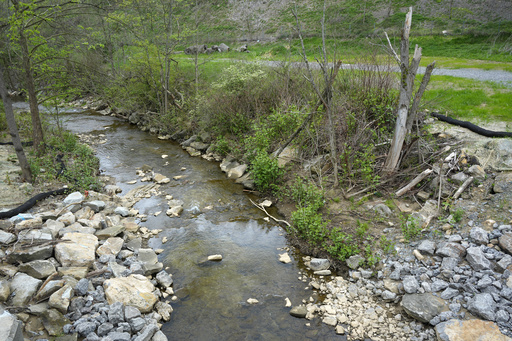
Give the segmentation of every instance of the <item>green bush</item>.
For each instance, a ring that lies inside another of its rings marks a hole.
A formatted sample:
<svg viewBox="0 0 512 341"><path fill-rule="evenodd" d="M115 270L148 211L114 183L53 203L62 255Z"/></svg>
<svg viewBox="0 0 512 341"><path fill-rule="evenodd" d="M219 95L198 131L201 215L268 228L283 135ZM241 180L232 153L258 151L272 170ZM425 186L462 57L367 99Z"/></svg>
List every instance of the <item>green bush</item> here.
<svg viewBox="0 0 512 341"><path fill-rule="evenodd" d="M284 172L281 168L279 168L277 159L271 157L264 151L260 150L255 157L251 165L251 168L256 186L259 190L264 192L277 190L278 186L277 186Z"/></svg>
<svg viewBox="0 0 512 341"><path fill-rule="evenodd" d="M295 212L292 213L291 218L293 225L296 229L299 235L299 236L312 243L319 244L325 239L326 235L326 231L327 222L323 221L322 215L312 206L298 208Z"/></svg>
<svg viewBox="0 0 512 341"><path fill-rule="evenodd" d="M291 197L296 203L298 207L312 207L313 209L318 211L320 209L324 206L324 194L322 190L318 188L315 184L302 179L298 177L294 183L291 188Z"/></svg>
<svg viewBox="0 0 512 341"><path fill-rule="evenodd" d="M338 226L337 228L332 229L328 235L328 240L323 244L327 251L332 257L337 259L343 261L351 256L359 253L359 249L357 245L354 241L352 235L346 233L341 230Z"/></svg>
<svg viewBox="0 0 512 341"><path fill-rule="evenodd" d="M46 152L42 157L38 156L31 152L28 157L28 161L35 181L42 182L54 182L57 176L74 190L92 190L99 191L101 188L101 184L96 176L99 168L99 161L95 156L93 150L86 145L80 144L76 136L66 131L59 132L50 132L47 136L47 148ZM66 166L62 169L61 163L56 160L60 157Z"/></svg>

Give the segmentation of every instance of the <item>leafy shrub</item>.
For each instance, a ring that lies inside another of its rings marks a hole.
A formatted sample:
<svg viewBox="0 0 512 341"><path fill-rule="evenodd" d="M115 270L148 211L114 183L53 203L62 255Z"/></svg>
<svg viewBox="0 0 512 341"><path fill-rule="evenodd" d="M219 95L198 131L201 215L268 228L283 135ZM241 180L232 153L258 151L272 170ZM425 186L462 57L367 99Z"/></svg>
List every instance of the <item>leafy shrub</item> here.
<svg viewBox="0 0 512 341"><path fill-rule="evenodd" d="M408 240L413 240L420 236L422 230L421 226L421 222L420 218L410 215L408 219L402 219L401 227L402 233L405 239Z"/></svg>
<svg viewBox="0 0 512 341"><path fill-rule="evenodd" d="M332 229L328 235L328 241L324 241L324 246L329 254L334 258L344 261L351 256L359 253L359 249L357 245L354 241L352 235L348 234L344 232L339 227L335 227L337 228Z"/></svg>
<svg viewBox="0 0 512 341"><path fill-rule="evenodd" d="M60 180L66 182L68 186L74 190L93 190L97 191L101 189L101 185L96 176L98 171L99 161L95 156L93 150L86 145L80 144L76 136L66 131L62 131L58 133L52 132L47 135L47 151L45 155L38 157L30 153L28 159L34 179L39 182L53 182L58 175ZM61 163L57 161L60 157L64 163L66 168L62 169Z"/></svg>
<svg viewBox="0 0 512 341"><path fill-rule="evenodd" d="M251 83L255 83L260 81L264 78L266 73L263 70L259 65L252 63L243 64L239 62L239 64L228 66L222 73L218 81L218 82L212 84L213 88L221 89L227 92L233 93L237 93L243 90Z"/></svg>
<svg viewBox="0 0 512 341"><path fill-rule="evenodd" d="M291 216L291 220L299 235L301 237L309 241L309 242L319 244L325 239L327 222L323 221L322 215L312 206L302 207L297 209L297 211L293 212Z"/></svg>
<svg viewBox="0 0 512 341"><path fill-rule="evenodd" d="M292 199L296 202L298 207L310 207L316 210L321 209L324 205L324 194L322 190L318 188L315 184L302 179L298 177L294 183L291 188L291 195Z"/></svg>
<svg viewBox="0 0 512 341"><path fill-rule="evenodd" d="M251 165L251 168L253 175L256 187L260 190L264 192L278 189L276 188L284 172L278 165L277 159L271 157L264 151L260 150L255 157Z"/></svg>

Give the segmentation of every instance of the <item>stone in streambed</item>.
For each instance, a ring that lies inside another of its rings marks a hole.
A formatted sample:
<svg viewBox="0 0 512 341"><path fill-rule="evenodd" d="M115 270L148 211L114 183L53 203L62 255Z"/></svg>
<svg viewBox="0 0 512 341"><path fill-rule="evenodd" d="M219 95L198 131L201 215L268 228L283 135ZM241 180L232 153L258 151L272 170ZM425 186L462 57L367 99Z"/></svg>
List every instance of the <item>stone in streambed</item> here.
<svg viewBox="0 0 512 341"><path fill-rule="evenodd" d="M292 308L290 311L290 315L299 318L305 318L307 314L307 310L305 306L302 305L293 307Z"/></svg>
<svg viewBox="0 0 512 341"><path fill-rule="evenodd" d="M289 253L282 253L284 254L279 254L279 261L285 264L291 263L292 260L291 259L289 255L287 254Z"/></svg>
<svg viewBox="0 0 512 341"><path fill-rule="evenodd" d="M210 261L221 261L223 259L222 255L218 254L216 255L211 255L207 257L207 260Z"/></svg>

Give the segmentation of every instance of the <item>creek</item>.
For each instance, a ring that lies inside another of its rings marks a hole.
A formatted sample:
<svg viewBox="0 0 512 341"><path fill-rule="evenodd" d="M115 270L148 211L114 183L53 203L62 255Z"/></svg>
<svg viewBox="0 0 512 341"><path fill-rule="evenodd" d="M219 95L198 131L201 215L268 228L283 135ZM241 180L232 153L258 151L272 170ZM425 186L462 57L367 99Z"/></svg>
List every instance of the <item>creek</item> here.
<svg viewBox="0 0 512 341"><path fill-rule="evenodd" d="M94 146L103 174L114 177L123 195L131 189L144 184L136 174L136 169L144 165L150 165L154 171L170 178L180 174L183 178L160 186L161 195L142 200L134 206L140 213L148 215L147 221L139 223L151 229L162 229L160 236L149 241L150 247L165 249L158 257L173 277L177 301L171 303L174 309L170 322L163 325L162 330L170 340L346 340L344 336L336 335L333 329L320 322L318 318L311 321L295 318L289 315L290 308L285 307L285 297L289 298L294 306L311 296L318 299L308 285L298 279L300 272L307 271L301 261L303 255L289 252L293 263L285 264L278 261L279 254L288 246L284 231L278 226L265 220L265 215L249 202L250 195L221 172L218 163L190 156L176 142L161 140L115 117L83 113L66 115L64 126L73 133L80 134L101 135L107 142ZM180 217L171 218L166 215L167 203L166 194L184 201L184 211ZM223 258L222 262L204 262L208 255L221 254ZM249 298L258 299L258 304L247 304ZM162 244L162 237L167 237L168 241ZM132 180L137 180L137 184L127 184Z"/></svg>

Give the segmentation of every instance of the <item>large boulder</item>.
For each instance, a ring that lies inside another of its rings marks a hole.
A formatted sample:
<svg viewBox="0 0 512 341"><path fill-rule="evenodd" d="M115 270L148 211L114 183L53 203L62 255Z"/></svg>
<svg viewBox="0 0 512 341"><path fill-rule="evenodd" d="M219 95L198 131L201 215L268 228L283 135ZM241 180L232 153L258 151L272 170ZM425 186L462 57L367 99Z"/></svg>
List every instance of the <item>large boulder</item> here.
<svg viewBox="0 0 512 341"><path fill-rule="evenodd" d="M192 46L187 47L184 51L185 54L192 55L198 54L205 53L207 49L207 45L203 44L202 45L198 45Z"/></svg>
<svg viewBox="0 0 512 341"><path fill-rule="evenodd" d="M218 51L221 52L228 52L230 50L229 46L225 45L227 44L221 43L222 44L218 45Z"/></svg>
<svg viewBox="0 0 512 341"><path fill-rule="evenodd" d="M483 341L512 341L512 338L508 337L501 332L496 324L492 322L475 319L463 321L453 319L448 321L437 324L435 328L438 341L472 341L476 340Z"/></svg>
<svg viewBox="0 0 512 341"><path fill-rule="evenodd" d="M105 295L109 304L113 304L115 302L120 302L127 306L133 306L143 313L150 313L158 299L153 292L155 289L154 285L145 277L141 275L131 275L127 277L109 279L104 282Z"/></svg>
<svg viewBox="0 0 512 341"><path fill-rule="evenodd" d="M423 294L407 294L403 296L401 304L404 309L408 315L422 322L427 323L442 312L447 309L446 304L442 299L433 295L429 293Z"/></svg>
<svg viewBox="0 0 512 341"><path fill-rule="evenodd" d="M65 267L90 267L93 263L95 259L95 252L98 245L98 239L95 235L79 233L68 233L63 236L63 240L68 240L68 242L62 242L55 246L55 258Z"/></svg>

